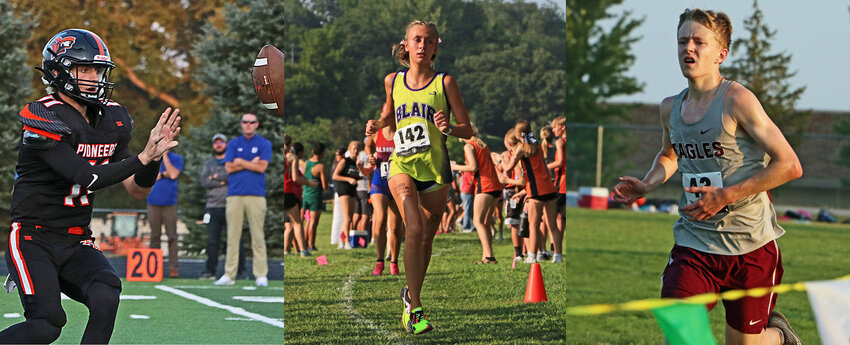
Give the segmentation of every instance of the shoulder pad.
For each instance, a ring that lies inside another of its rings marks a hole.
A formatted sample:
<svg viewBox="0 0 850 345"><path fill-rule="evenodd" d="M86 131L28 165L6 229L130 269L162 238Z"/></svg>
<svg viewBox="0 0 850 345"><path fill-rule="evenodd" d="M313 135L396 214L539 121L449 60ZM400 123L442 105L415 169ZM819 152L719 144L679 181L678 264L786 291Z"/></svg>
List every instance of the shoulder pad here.
<svg viewBox="0 0 850 345"><path fill-rule="evenodd" d="M111 100L105 104L106 105L102 108L105 115L106 113L112 122L113 121L117 127L124 127L132 130L134 126L134 122L132 118L126 108L118 103Z"/></svg>
<svg viewBox="0 0 850 345"><path fill-rule="evenodd" d="M59 118L58 114L48 108L45 104L56 101L49 101L44 103L40 102L35 102L27 104L19 113L19 119L26 129L28 127L43 131L50 134L60 137L71 133L71 129Z"/></svg>
<svg viewBox="0 0 850 345"><path fill-rule="evenodd" d="M41 103L47 108L49 108L58 104L63 104L63 102L59 100L58 100L52 95L48 95L44 97L43 97L36 102Z"/></svg>
<svg viewBox="0 0 850 345"><path fill-rule="evenodd" d="M33 128L29 128L26 125L22 135L21 143L26 147L38 149L47 149L53 147L59 143L59 136L53 137L54 134L46 132Z"/></svg>

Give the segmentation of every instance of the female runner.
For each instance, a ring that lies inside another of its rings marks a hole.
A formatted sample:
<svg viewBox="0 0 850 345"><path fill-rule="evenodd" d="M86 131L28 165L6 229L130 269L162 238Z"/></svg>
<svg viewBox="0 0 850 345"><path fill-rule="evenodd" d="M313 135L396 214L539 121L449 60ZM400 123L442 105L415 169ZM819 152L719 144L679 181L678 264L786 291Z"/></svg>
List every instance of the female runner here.
<svg viewBox="0 0 850 345"><path fill-rule="evenodd" d="M472 135L468 115L455 79L451 76L434 70L432 66L436 55L439 38L436 25L430 22L414 21L407 26L404 40L392 48L398 62L409 69L388 74L385 78L388 111L383 111L379 120L370 120L366 127L366 136L371 135L395 122L396 131L394 137L395 151L390 158L389 175L389 188L404 220L406 235L404 254L404 265L408 286L402 289L401 296L405 306L402 320L407 331L412 334L419 334L432 330L433 326L425 319L420 298L420 294L432 251L433 240L444 210L448 191L446 187L452 180L446 144L446 135L468 138ZM453 112L457 125L453 126L448 123Z"/></svg>

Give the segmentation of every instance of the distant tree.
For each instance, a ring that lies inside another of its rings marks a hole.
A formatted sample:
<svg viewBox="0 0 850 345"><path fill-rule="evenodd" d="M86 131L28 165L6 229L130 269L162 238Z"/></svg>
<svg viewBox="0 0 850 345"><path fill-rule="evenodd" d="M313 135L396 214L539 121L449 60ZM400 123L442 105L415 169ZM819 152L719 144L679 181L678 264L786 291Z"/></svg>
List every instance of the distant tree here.
<svg viewBox="0 0 850 345"><path fill-rule="evenodd" d="M30 79L31 69L26 62L27 54L24 45L30 34L32 29L37 23L31 13L24 12L8 0L0 0L0 37L3 37L7 48L4 53L4 58L0 60L0 204L2 208L8 210L10 205L12 186L14 182L14 171L17 161L18 143L21 133L21 127L18 117L18 113L26 103L32 101L29 97L33 91L30 85Z"/></svg>
<svg viewBox="0 0 850 345"><path fill-rule="evenodd" d="M797 73L789 71L789 67L791 60L791 54L779 53L771 54L771 41L776 34L777 30L771 30L763 21L763 12L759 9L757 1L753 1L753 14L744 21L744 27L749 37L736 39L732 45L730 55L734 54L736 58L731 62L731 66L721 70L724 75L731 79L739 82L753 92L759 100L765 111L779 127L793 147L797 147L802 141L802 135L811 118L811 110L796 110L795 105L805 90L805 86L797 88L792 87L790 79Z"/></svg>
<svg viewBox="0 0 850 345"><path fill-rule="evenodd" d="M566 105L565 84L565 69L570 63L564 48L564 20L554 7L539 7L533 3L508 3L494 2L481 7L482 14L470 13L465 21L476 27L474 36L466 38L463 44L473 44L472 49L467 49L464 55L458 55L457 65L464 88L464 98L470 109L471 118L481 132L501 136L519 120L528 120L539 125L561 114Z"/></svg>
<svg viewBox="0 0 850 345"><path fill-rule="evenodd" d="M519 118L540 122L546 121L561 113L564 106L564 66L566 62L563 37L564 19L553 3L542 7L530 2L493 0L476 2L457 0L332 0L308 1L286 0L287 36L285 46L293 65L287 69L288 90L287 97L293 101L286 106L294 122L311 121L317 117L342 118L360 128L366 120L377 115L385 98L383 80L388 73L404 69L390 55L391 46L404 38L404 27L413 20L426 20L436 23L441 37L435 69L452 74L457 80L472 120L482 132L500 135ZM328 21L322 13L338 13Z"/></svg>
<svg viewBox="0 0 850 345"><path fill-rule="evenodd" d="M640 38L633 36L633 31L642 24L643 19L634 19L629 11L619 14L610 13L611 8L622 3L622 0L604 0L596 1L566 0L566 102L565 111L568 122L604 124L618 118L626 118L629 111L636 109L636 105L609 102L612 97L634 94L641 91L644 85L635 78L627 75L628 69L633 65L635 57L630 47ZM597 130L578 129L570 132L567 149L570 167L596 167ZM618 136L608 136L604 138L603 183L610 181L624 168L621 157L629 152L628 145ZM573 176L568 179L587 186L594 182L595 170L591 168L577 169L569 171ZM602 21L614 21L608 25L603 26Z"/></svg>
<svg viewBox="0 0 850 345"><path fill-rule="evenodd" d="M110 75L110 81L116 83L112 98L127 107L135 122L136 131L130 143L131 152L139 152L144 146L148 132L160 114L167 106L180 107L184 130L201 123L209 114L207 97L200 93L196 75L204 69L192 53L193 46L202 35L202 26L209 23L221 26L220 11L225 0L169 1L65 1L9 0L21 9L32 11L38 21L30 26L30 35L24 44L29 57L26 79L35 87L35 93L28 96L36 98L43 94L41 75L30 67L41 65L43 47L52 36L65 29L76 28L91 30L105 40L116 67ZM114 185L97 193L94 206L116 208L144 208L145 202L127 197L121 185ZM175 152L180 153L180 147Z"/></svg>
<svg viewBox="0 0 850 345"><path fill-rule="evenodd" d="M204 226L195 222L203 217L206 196L205 191L198 181L204 161L212 155L210 140L215 133L222 133L231 138L241 135L239 120L242 114L248 112L256 114L260 121L259 134L272 142L273 148L272 161L266 171L266 192L268 208L265 224L266 235L270 256L282 253L283 211L283 164L282 137L284 133L283 119L272 115L261 106L254 92L251 77L252 66L257 54L265 44L284 47L285 21L284 7L291 3L272 0L239 0L226 6L223 14L225 23L220 27L210 24L203 28L203 40L199 41L193 51L203 69L198 73L198 80L204 87L202 92L211 100L211 114L202 125L195 127L180 140L181 153L187 162L184 168L185 179L181 182L180 217L188 226L190 233L184 241L183 249L198 254L206 245L206 231Z"/></svg>

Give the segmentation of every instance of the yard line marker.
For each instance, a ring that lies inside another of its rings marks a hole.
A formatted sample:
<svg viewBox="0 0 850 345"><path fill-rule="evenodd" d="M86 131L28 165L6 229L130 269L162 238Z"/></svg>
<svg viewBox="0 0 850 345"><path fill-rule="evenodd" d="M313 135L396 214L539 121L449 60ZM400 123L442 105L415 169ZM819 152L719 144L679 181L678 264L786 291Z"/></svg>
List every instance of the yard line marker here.
<svg viewBox="0 0 850 345"><path fill-rule="evenodd" d="M256 321L258 320L247 318L229 317L225 319L228 321ZM274 319L276 320L283 321L283 319Z"/></svg>
<svg viewBox="0 0 850 345"><path fill-rule="evenodd" d="M130 318L135 319L150 319L150 316L146 315L131 314L130 317Z"/></svg>
<svg viewBox="0 0 850 345"><path fill-rule="evenodd" d="M171 287L179 289L226 289L231 290L239 287L229 286L216 286L209 284L211 285L176 285ZM282 287L263 287L262 291L263 290L279 291L283 291L285 289ZM250 286L246 286L241 288L244 290L256 290L256 287Z"/></svg>
<svg viewBox="0 0 850 345"><path fill-rule="evenodd" d="M120 300L153 300L158 298L156 296L136 295L120 295Z"/></svg>
<svg viewBox="0 0 850 345"><path fill-rule="evenodd" d="M174 288L162 285L156 285L155 288L164 291L192 300L210 307L223 309L235 314L257 320L283 329L284 327L284 322L260 314L249 312L242 308L222 304L209 299L202 297Z"/></svg>
<svg viewBox="0 0 850 345"><path fill-rule="evenodd" d="M234 296L233 299L242 301L251 302L274 303L284 303L284 297L270 296Z"/></svg>
<svg viewBox="0 0 850 345"><path fill-rule="evenodd" d="M16 318L21 317L21 314L17 313L6 313L2 315L4 316L2 317L7 318Z"/></svg>

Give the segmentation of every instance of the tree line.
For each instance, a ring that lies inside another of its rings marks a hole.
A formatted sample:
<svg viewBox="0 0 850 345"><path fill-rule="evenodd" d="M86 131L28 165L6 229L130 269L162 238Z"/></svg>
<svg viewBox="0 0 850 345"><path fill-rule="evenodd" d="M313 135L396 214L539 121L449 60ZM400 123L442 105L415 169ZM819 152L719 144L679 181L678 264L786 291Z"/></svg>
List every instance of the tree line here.
<svg viewBox="0 0 850 345"><path fill-rule="evenodd" d="M12 176L20 130L16 117L22 105L44 93L39 74L30 68L41 64L41 49L51 36L62 29L76 27L90 29L105 39L118 66L110 79L117 84L113 97L131 110L138 129L130 148L136 152L144 145L145 132L165 106L180 106L185 123L181 144L176 150L187 162L180 184L180 214L190 227L190 251L202 249L203 227L193 223L203 215L204 192L197 181L203 161L210 156L210 138L219 131L231 138L239 134L238 118L247 111L260 116L259 133L273 142L275 153L267 175L270 212L266 221L270 248L282 243L282 183L282 136L285 131L309 148L314 141L324 142L330 151L352 140L361 140L365 121L378 115L384 98L383 75L401 69L390 54L392 45L402 40L407 23L419 19L436 22L441 36L435 69L455 75L472 120L489 143L501 150L502 135L519 119L529 120L536 129L559 114L566 114L569 123L608 123L625 120L637 105L609 103L610 98L642 92L643 83L628 74L636 56L630 46L639 39L634 32L644 20L618 8L622 0L583 1L567 0L565 13L553 3L541 5L524 1L400 0L206 0L186 2L82 1L69 3L28 0L0 0L0 31L12 47L0 67L0 129L0 172ZM752 89L771 114L789 114L775 119L783 129L803 126L793 106L803 91L788 84L790 53L770 54L771 33L756 6L745 29L752 35L735 41L734 48L748 51L729 63L728 74ZM260 107L251 85L251 66L258 51L264 44L273 44L286 53L286 119L272 116ZM595 162L595 136L576 131L567 142L569 167L592 166ZM620 172L619 160L628 153L628 143L621 139L605 137L606 180ZM144 208L144 202L130 200L115 188L98 193L95 206ZM570 169L572 183L587 185L594 180L592 169ZM12 178L0 179L0 199L8 205ZM462 145L455 140L449 140L451 158L462 161ZM333 158L329 151L325 164Z"/></svg>

